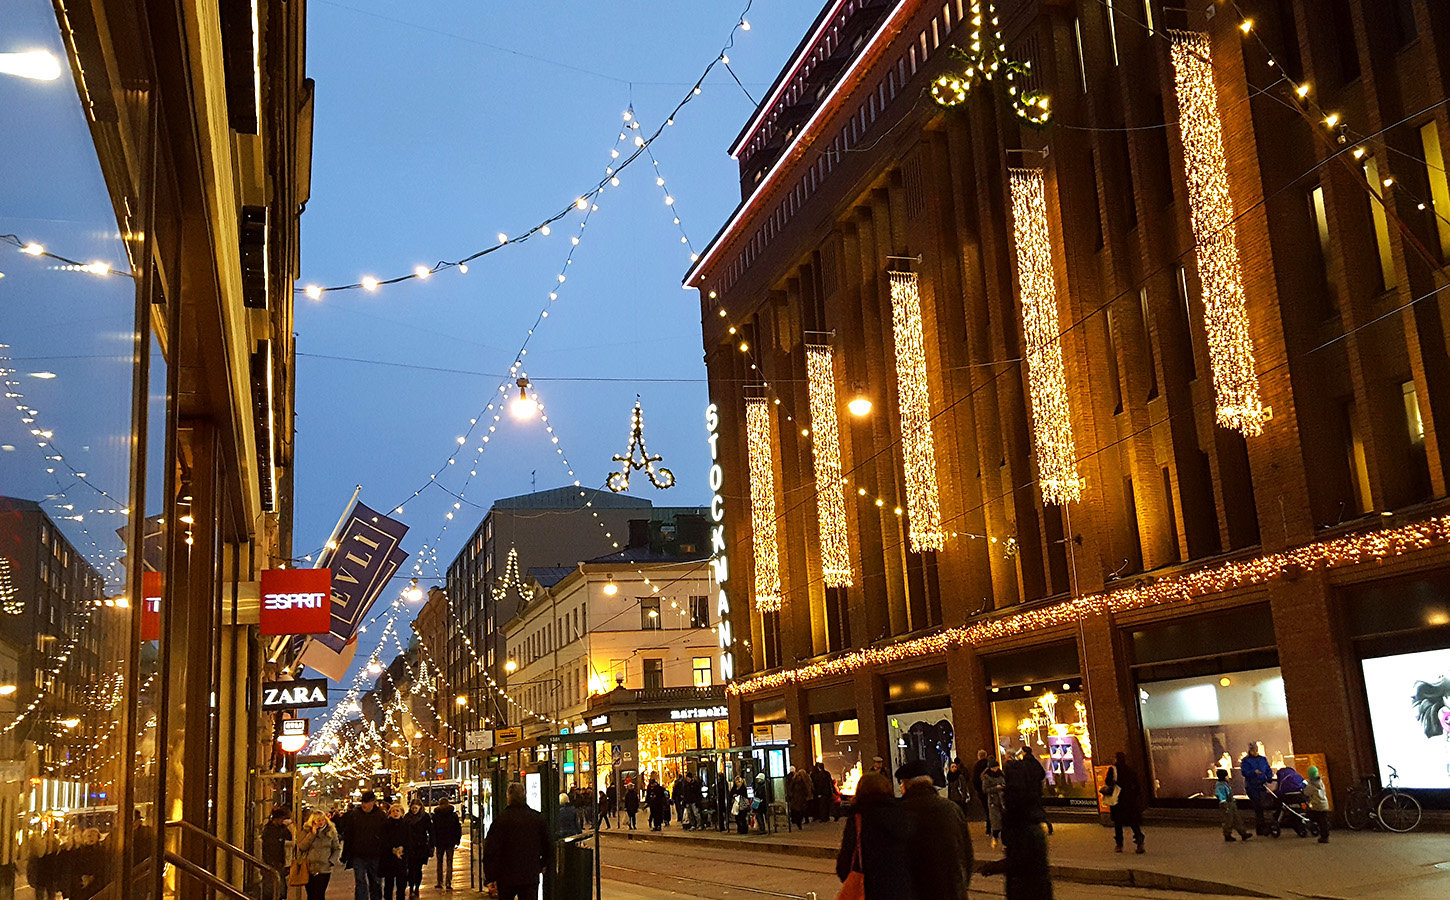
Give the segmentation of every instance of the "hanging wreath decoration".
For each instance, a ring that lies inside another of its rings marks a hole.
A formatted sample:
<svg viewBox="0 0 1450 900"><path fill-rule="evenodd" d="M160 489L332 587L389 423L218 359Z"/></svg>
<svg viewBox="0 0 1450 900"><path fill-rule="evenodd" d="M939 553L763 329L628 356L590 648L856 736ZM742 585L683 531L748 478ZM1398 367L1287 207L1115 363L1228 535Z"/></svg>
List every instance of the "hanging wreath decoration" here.
<svg viewBox="0 0 1450 900"><path fill-rule="evenodd" d="M638 398L632 412L630 443L627 453L614 455L612 460L623 463L621 471L610 473L608 480L610 490L617 493L628 490L630 482L629 476L632 470L641 470L645 472L651 484L658 489L667 489L675 485L675 478L670 468L662 467L656 469L655 464L662 461L662 455L649 455L645 445L642 407Z"/></svg>

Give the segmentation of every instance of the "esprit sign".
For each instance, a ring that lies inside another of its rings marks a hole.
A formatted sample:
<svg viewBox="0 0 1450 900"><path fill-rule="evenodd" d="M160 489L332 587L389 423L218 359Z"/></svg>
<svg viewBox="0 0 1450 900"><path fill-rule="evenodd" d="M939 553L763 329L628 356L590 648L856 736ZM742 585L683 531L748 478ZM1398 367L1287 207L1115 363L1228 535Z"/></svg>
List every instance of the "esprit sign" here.
<svg viewBox="0 0 1450 900"><path fill-rule="evenodd" d="M262 709L267 712L288 709L322 708L328 706L327 678L301 679L289 681L264 682L262 686Z"/></svg>
<svg viewBox="0 0 1450 900"><path fill-rule="evenodd" d="M715 580L719 587L717 602L718 629L722 680L729 682L734 676L733 640L730 616L730 607L725 584L728 579L728 565L724 528L723 469L719 460L719 412L717 404L708 405L705 415L711 459L707 485L713 494L710 509L711 533L711 563Z"/></svg>
<svg viewBox="0 0 1450 900"><path fill-rule="evenodd" d="M260 587L261 601L260 622L262 635L320 634L331 630L331 569L269 569L262 572Z"/></svg>

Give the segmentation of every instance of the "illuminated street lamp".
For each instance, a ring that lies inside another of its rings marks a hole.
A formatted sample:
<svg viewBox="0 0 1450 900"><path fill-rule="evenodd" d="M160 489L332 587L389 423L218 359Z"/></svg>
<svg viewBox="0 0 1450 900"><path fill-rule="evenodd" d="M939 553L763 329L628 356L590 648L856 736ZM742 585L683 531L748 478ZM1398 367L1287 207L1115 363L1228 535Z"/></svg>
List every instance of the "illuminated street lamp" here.
<svg viewBox="0 0 1450 900"><path fill-rule="evenodd" d="M21 52L10 52L0 53L0 74L7 74L29 79L49 81L58 79L61 74L61 65L52 53L42 50Z"/></svg>
<svg viewBox="0 0 1450 900"><path fill-rule="evenodd" d="M611 574L606 584L603 588L604 595L613 596L617 594L619 589L618 585L614 581Z"/></svg>
<svg viewBox="0 0 1450 900"><path fill-rule="evenodd" d="M512 658L506 661L504 668L507 673L512 673L517 670L518 666L517 662Z"/></svg>
<svg viewBox="0 0 1450 900"><path fill-rule="evenodd" d="M855 417L863 417L869 414L873 406L872 402L866 395L858 383L855 392L855 396L847 404L849 410Z"/></svg>
<svg viewBox="0 0 1450 900"><path fill-rule="evenodd" d="M519 377L516 382L519 389L519 396L513 400L510 407L511 413L514 417L523 420L533 418L538 410L538 403L528 395L529 380L524 377Z"/></svg>

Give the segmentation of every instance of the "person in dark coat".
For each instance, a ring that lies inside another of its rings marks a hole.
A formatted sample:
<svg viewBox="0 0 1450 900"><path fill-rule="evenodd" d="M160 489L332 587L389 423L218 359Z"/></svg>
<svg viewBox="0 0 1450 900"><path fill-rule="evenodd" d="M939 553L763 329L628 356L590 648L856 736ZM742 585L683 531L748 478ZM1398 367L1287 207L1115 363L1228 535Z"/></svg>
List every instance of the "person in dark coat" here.
<svg viewBox="0 0 1450 900"><path fill-rule="evenodd" d="M687 800L688 790L687 783L684 775L678 773L671 786L670 798L675 808L675 817L683 826L685 818L684 811ZM664 821L668 824L668 813Z"/></svg>
<svg viewBox="0 0 1450 900"><path fill-rule="evenodd" d="M912 841L912 824L908 815L892 795L892 782L882 772L870 771L859 778L853 802L847 813L836 863L836 873L843 883L853 871L862 873L866 900L936 900L916 892L910 861L910 848Z"/></svg>
<svg viewBox="0 0 1450 900"><path fill-rule="evenodd" d="M377 804L375 793L370 790L362 793L359 804L343 816L340 830L343 840L343 863L354 871L356 900L381 900L380 866L383 854L382 830L386 815Z"/></svg>
<svg viewBox="0 0 1450 900"><path fill-rule="evenodd" d="M577 807L572 804L567 794L561 794L559 808L557 814L555 833L556 839L571 837L582 833L581 819Z"/></svg>
<svg viewBox="0 0 1450 900"><path fill-rule="evenodd" d="M483 858L485 883L496 884L499 900L534 900L538 893L540 877L547 867L552 844L547 823L542 813L527 807L525 785L514 781L507 788L507 806L495 820L485 839Z"/></svg>
<svg viewBox="0 0 1450 900"><path fill-rule="evenodd" d="M811 779L803 769L792 769L787 779L786 792L790 821L796 828L802 828L809 816L813 793Z"/></svg>
<svg viewBox="0 0 1450 900"><path fill-rule="evenodd" d="M932 769L924 760L905 763L894 774L903 787L902 808L910 818L915 836L908 849L910 870L918 897L944 900L966 900L974 865L973 848L965 815L958 806L938 794Z"/></svg>
<svg viewBox="0 0 1450 900"><path fill-rule="evenodd" d="M823 763L818 761L809 775L815 802L815 818L820 822L830 821L835 791L833 779Z"/></svg>
<svg viewBox="0 0 1450 900"><path fill-rule="evenodd" d="M970 783L977 796L987 822L986 832L990 835L992 831L988 806L988 798L981 780L983 774L990 765L992 761L986 750L979 750L974 764L971 770Z"/></svg>
<svg viewBox="0 0 1450 900"><path fill-rule="evenodd" d="M633 781L629 781L626 786L624 796L624 807L629 830L635 830L637 813L640 807L640 797L639 792Z"/></svg>
<svg viewBox="0 0 1450 900"><path fill-rule="evenodd" d="M737 833L743 835L748 833L751 801L744 777L737 776L729 792L730 802L730 809L736 821Z"/></svg>
<svg viewBox="0 0 1450 900"><path fill-rule="evenodd" d="M717 776L712 793L712 799L716 812L716 831L725 832L728 826L730 803L730 784L722 770Z"/></svg>
<svg viewBox="0 0 1450 900"><path fill-rule="evenodd" d="M1116 753L1115 764L1110 767L1105 780L1105 787L1117 787L1117 802L1109 808L1115 831L1115 852L1122 852L1124 844L1124 828L1130 828L1133 834L1137 853L1145 853L1144 837L1141 827L1143 804L1143 795L1138 775L1128 766L1125 752Z"/></svg>
<svg viewBox="0 0 1450 900"><path fill-rule="evenodd" d="M607 788L600 791L598 798L599 822L600 827L607 829L611 829L611 818L613 814L614 796L612 791Z"/></svg>
<svg viewBox="0 0 1450 900"><path fill-rule="evenodd" d="M645 801L649 811L649 822L651 830L659 831L668 823L669 815L670 796L668 792L655 776L651 776L646 792Z"/></svg>
<svg viewBox="0 0 1450 900"><path fill-rule="evenodd" d="M968 783L968 771L960 758L954 758L950 764L946 775L947 781L948 799L962 809L963 813L967 814L969 801L971 796L971 789Z"/></svg>
<svg viewBox="0 0 1450 900"><path fill-rule="evenodd" d="M382 900L407 900L407 867L408 827L403 818L401 804L393 804L382 827L382 843L383 851L379 871L382 882Z"/></svg>
<svg viewBox="0 0 1450 900"><path fill-rule="evenodd" d="M435 886L447 890L452 890L454 863L454 852L461 842L462 828L458 815L450 801L444 798L433 812L430 836L437 855L437 881Z"/></svg>
<svg viewBox="0 0 1450 900"><path fill-rule="evenodd" d="M268 867L280 875L281 880L268 876L261 878L263 900L267 900L277 891L280 883L284 892L287 878L288 861L286 857L286 842L293 840L290 812L281 806L272 810L268 821L261 830L261 857ZM283 900L280 896L272 900Z"/></svg>
<svg viewBox="0 0 1450 900"><path fill-rule="evenodd" d="M410 810L403 820L408 831L405 855L407 873L406 886L411 896L411 900L418 900L424 866L433 852L432 825L431 816L425 811L421 801L415 798L410 804Z"/></svg>

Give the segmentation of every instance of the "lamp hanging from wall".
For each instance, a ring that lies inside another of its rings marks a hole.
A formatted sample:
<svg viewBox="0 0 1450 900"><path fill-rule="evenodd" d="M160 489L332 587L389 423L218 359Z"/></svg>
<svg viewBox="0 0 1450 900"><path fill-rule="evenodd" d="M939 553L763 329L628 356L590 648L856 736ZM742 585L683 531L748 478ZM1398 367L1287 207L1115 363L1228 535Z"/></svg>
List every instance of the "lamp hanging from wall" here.
<svg viewBox="0 0 1450 900"><path fill-rule="evenodd" d="M806 344L806 354L812 447L815 471L822 576L826 587L846 587L853 583L844 494L833 353L830 344Z"/></svg>
<svg viewBox="0 0 1450 900"><path fill-rule="evenodd" d="M1043 172L1037 169L1013 169L1009 171L1018 280L1039 487L1045 503L1060 505L1081 500L1082 481L1078 475L1059 325L1056 285L1047 220Z"/></svg>
<svg viewBox="0 0 1450 900"><path fill-rule="evenodd" d="M755 603L758 611L764 613L778 611L781 606L781 583L779 571L778 543L772 439L769 404L765 398L746 398L745 403L750 496L755 577Z"/></svg>
<svg viewBox="0 0 1450 900"><path fill-rule="evenodd" d="M889 273L904 469L909 520L909 542L911 551L918 553L943 549L944 541L932 428L918 276L912 272L894 271Z"/></svg>
<svg viewBox="0 0 1450 900"><path fill-rule="evenodd" d="M1171 31L1171 55L1174 68L1192 228L1195 236L1197 265L1203 289L1204 322L1209 348L1219 424L1251 436L1259 435L1271 413L1261 402L1234 221L1234 207L1229 187L1210 42L1204 33Z"/></svg>

